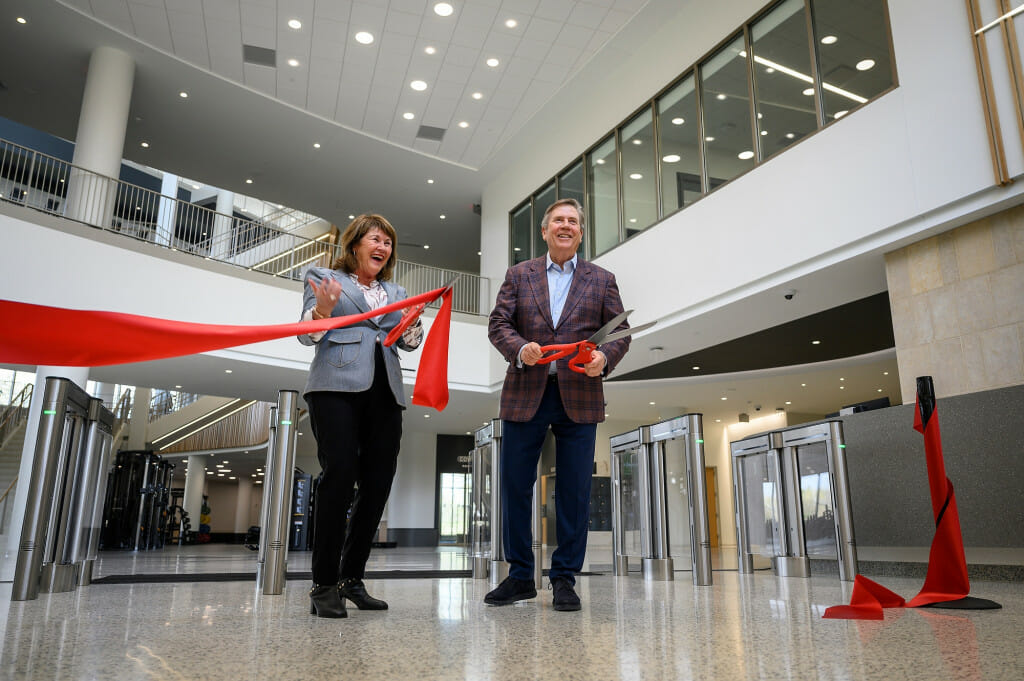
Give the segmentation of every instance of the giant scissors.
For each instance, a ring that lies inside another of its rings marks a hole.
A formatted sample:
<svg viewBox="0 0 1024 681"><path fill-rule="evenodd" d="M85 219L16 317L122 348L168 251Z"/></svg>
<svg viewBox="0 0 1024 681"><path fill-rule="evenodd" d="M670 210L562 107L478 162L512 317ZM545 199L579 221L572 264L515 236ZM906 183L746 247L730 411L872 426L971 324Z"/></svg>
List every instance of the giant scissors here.
<svg viewBox="0 0 1024 681"><path fill-rule="evenodd" d="M386 337L383 343L384 347L389 347L394 344L411 325L415 323L422 313L428 303L434 301L427 301L413 306L407 309L398 323L389 333ZM461 274L457 274L445 284L438 297L441 298L451 290Z"/></svg>
<svg viewBox="0 0 1024 681"><path fill-rule="evenodd" d="M651 327L657 323L656 321L614 332L614 329L627 319L634 310L627 310L617 315L588 339L572 343L547 345L540 348L544 354L537 364L547 364L553 361L566 357L576 352L575 356L568 360L569 369L578 373L585 373L584 365L591 361L593 351L604 344L624 338Z"/></svg>

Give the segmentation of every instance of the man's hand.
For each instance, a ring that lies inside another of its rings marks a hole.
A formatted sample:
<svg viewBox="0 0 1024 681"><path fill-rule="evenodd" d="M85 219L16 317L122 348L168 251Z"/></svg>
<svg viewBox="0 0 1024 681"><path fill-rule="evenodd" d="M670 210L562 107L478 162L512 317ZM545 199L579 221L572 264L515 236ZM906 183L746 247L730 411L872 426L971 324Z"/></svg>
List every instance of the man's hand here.
<svg viewBox="0 0 1024 681"><path fill-rule="evenodd" d="M543 353L539 344L535 342L530 342L523 347L520 353L520 359L524 365L531 366L535 365L542 357Z"/></svg>
<svg viewBox="0 0 1024 681"><path fill-rule="evenodd" d="M599 350L595 350L591 352L592 356L591 361L583 365L587 376L594 377L599 377L602 373L607 362L606 356Z"/></svg>

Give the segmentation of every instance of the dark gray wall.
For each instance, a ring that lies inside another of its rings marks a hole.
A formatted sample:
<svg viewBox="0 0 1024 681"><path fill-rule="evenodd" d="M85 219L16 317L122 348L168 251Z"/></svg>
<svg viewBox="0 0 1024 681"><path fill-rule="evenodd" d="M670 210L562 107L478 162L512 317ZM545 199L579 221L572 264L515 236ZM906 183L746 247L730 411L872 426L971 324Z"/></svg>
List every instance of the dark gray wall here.
<svg viewBox="0 0 1024 681"><path fill-rule="evenodd" d="M1024 547L1024 397L1024 385L937 400L937 409L947 477L953 483L965 547ZM866 546L929 546L934 532L925 458L923 436L913 429L914 408L911 404L842 417L857 545Z"/></svg>

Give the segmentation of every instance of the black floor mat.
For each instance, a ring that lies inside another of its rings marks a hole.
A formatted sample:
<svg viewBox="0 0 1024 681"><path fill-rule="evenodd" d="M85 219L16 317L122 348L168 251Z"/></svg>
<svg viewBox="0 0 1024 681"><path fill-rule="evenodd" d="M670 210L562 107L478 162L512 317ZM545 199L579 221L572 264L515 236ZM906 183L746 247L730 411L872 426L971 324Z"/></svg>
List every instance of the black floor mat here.
<svg viewBox="0 0 1024 681"><path fill-rule="evenodd" d="M157 574L111 575L94 579L90 584L97 585L156 583L232 582L245 581L255 581L256 575L251 572L237 572L233 573ZM470 570L391 570L387 571L368 571L365 575L366 580L394 579L424 579L469 578L472 574ZM312 580L311 572L286 572L286 580ZM602 574L598 572L581 572L579 576L596 576Z"/></svg>

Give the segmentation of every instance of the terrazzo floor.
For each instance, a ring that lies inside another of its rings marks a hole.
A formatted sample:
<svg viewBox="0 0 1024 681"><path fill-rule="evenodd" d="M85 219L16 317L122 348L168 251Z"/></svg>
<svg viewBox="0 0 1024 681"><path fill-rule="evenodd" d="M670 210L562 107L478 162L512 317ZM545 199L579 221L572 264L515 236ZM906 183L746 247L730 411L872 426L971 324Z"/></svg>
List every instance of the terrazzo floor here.
<svg viewBox="0 0 1024 681"><path fill-rule="evenodd" d="M674 582L646 582L638 574L615 578L609 573L578 578L582 612L554 612L549 590L534 599L498 609L481 603L489 582L470 578L392 578L367 581L370 592L392 604L387 612L352 611L346 620L327 620L308 615L307 582L288 580L283 595L263 596L250 581L93 585L62 594L41 594L36 601L11 602L11 584L0 584L0 679L122 680L347 679L589 680L764 679L804 680L1014 680L1024 679L1024 586L1011 582L973 582L972 595L997 600L1004 608L995 611L887 610L884 621L823 620L825 607L849 602L851 585L831 577L777 578L769 570L747 575L716 568L713 586L694 587L687 572L677 572ZM239 571L254 560L242 547L222 547L204 554L191 547L138 554L106 554L101 565L105 574L185 570ZM460 549L375 550L368 569L465 569ZM884 585L909 598L921 588L920 579L883 579ZM288 571L299 570L309 554L291 554Z"/></svg>

